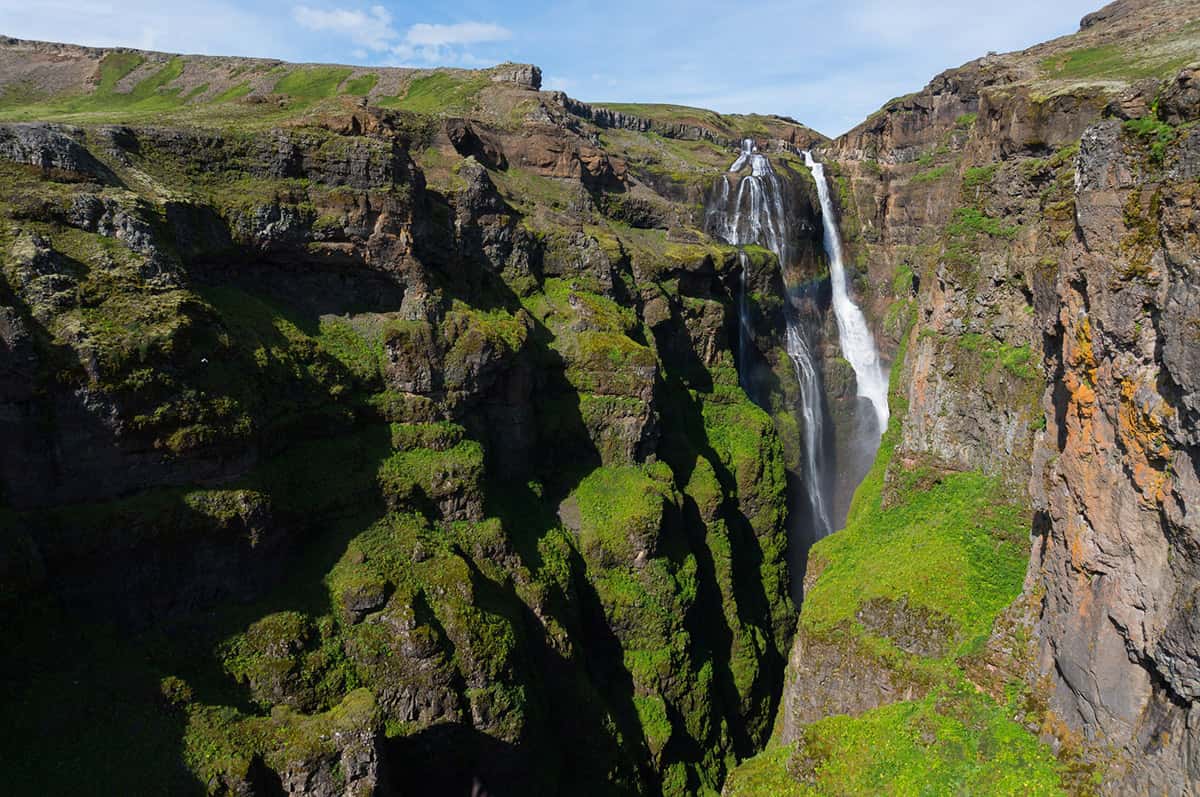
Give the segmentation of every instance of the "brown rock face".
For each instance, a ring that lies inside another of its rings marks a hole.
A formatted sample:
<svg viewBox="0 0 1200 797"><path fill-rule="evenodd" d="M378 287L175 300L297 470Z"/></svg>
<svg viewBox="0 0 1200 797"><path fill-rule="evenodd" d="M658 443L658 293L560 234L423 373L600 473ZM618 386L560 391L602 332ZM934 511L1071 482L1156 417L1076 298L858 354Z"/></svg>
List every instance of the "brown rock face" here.
<svg viewBox="0 0 1200 797"><path fill-rule="evenodd" d="M1196 338L1200 302L1195 171L1200 141L1193 133L1169 157L1165 171L1149 162L1141 145L1121 135L1119 124L1109 121L1088 130L1083 137L1076 180L1077 237L1068 250L1056 287L1061 303L1058 332L1046 354L1057 365L1060 381L1046 394L1047 427L1035 459L1033 490L1047 524L1029 575L1032 589L1045 591L1040 624L1041 666L1055 685L1050 708L1089 743L1116 751L1111 763L1112 792L1184 794L1200 779L1200 636L1194 602L1200 589L1200 527L1189 508L1200 501L1196 423L1200 403Z"/></svg>

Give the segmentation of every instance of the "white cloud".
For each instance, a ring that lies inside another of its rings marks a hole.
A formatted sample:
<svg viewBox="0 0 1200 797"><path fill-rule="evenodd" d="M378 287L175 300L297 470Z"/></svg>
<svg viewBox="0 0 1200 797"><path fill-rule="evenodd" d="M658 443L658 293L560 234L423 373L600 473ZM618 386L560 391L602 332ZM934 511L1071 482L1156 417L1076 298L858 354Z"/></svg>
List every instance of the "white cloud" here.
<svg viewBox="0 0 1200 797"><path fill-rule="evenodd" d="M564 77L554 76L546 76L543 81L543 88L550 90L554 90L567 92L575 85L575 81Z"/></svg>
<svg viewBox="0 0 1200 797"><path fill-rule="evenodd" d="M415 46L435 46L462 45L506 40L512 37L511 32L502 26L491 23L466 22L450 25L419 23L410 27L405 37L406 43Z"/></svg>
<svg viewBox="0 0 1200 797"><path fill-rule="evenodd" d="M512 38L511 30L495 23L472 21L450 24L417 23L400 32L394 27L392 15L384 6L375 5L366 10L339 8L318 8L307 5L298 5L291 10L294 21L305 29L347 39L360 51L385 52L396 62L419 62L427 65L452 63L476 65L487 61L476 57L469 51L470 46L505 41Z"/></svg>
<svg viewBox="0 0 1200 797"><path fill-rule="evenodd" d="M420 61L428 64L464 62L471 63L477 62L466 49L470 45L492 43L512 39L512 33L505 27L493 23L466 22L449 25L422 23L412 25L406 32L403 40L392 48L393 55L402 61Z"/></svg>
<svg viewBox="0 0 1200 797"><path fill-rule="evenodd" d="M301 5L294 7L292 16L297 23L308 30L339 35L349 39L358 46L376 51L388 50L399 36L391 24L391 14L382 6L373 6L367 11L342 9L338 8L327 10Z"/></svg>

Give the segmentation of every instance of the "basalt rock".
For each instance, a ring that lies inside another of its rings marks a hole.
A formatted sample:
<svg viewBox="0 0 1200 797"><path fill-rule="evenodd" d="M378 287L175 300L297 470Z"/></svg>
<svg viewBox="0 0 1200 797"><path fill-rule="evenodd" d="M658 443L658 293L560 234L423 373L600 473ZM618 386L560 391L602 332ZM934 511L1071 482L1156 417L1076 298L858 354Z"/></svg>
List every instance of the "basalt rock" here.
<svg viewBox="0 0 1200 797"><path fill-rule="evenodd" d="M1044 398L1048 424L1036 455L1032 489L1046 524L1030 569L1030 589L1044 594L1038 626L1042 670L1053 680L1052 710L1094 750L1110 774L1105 788L1113 793L1186 794L1199 777L1197 716L1200 709L1200 646L1192 605L1200 580L1197 558L1200 534L1185 507L1200 499L1196 473L1196 394L1195 319L1200 311L1195 258L1195 187L1155 168L1140 145L1111 121L1088 130L1082 138L1075 192L1077 236L1068 249L1057 285L1061 308L1048 354L1058 370L1058 380ZM1187 138L1167 156L1178 163L1195 157L1196 140Z"/></svg>
<svg viewBox="0 0 1200 797"><path fill-rule="evenodd" d="M79 177L100 179L105 182L116 182L115 178L110 169L97 160L78 140L82 130L44 123L11 123L0 125L0 158L36 167L46 172L55 170Z"/></svg>

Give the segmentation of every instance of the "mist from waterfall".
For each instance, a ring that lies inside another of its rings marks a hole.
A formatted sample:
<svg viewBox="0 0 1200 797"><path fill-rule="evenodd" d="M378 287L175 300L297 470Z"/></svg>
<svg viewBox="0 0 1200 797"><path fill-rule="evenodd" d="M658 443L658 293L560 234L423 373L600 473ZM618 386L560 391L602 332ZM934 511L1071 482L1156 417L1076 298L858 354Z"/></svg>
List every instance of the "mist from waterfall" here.
<svg viewBox="0 0 1200 797"><path fill-rule="evenodd" d="M814 160L810 151L804 151L805 161L815 180L822 212L824 244L829 261L833 305L842 353L855 373L858 395L869 400L875 413L880 437L886 429L889 417L888 396L888 374L882 366L874 340L863 313L849 295L840 236L823 165Z"/></svg>
<svg viewBox="0 0 1200 797"><path fill-rule="evenodd" d="M730 168L730 173L740 173L749 165L751 172L736 182L736 192L732 189L728 178L723 178L710 211L710 226L727 242L735 246L760 245L775 253L784 276L792 262L791 232L781 183L767 158L758 152L752 139L745 139L738 157ZM823 388L811 341L795 306L789 300L785 304L786 337L785 348L793 366L800 389L800 412L802 417L804 458L803 488L812 514L812 539L821 539L833 530L824 487L827 482L824 466L829 462L824 453L824 435ZM746 339L750 329L745 284L747 257L742 253L742 296L739 302L739 354L743 357L739 365L745 370ZM743 372L743 386L749 389Z"/></svg>

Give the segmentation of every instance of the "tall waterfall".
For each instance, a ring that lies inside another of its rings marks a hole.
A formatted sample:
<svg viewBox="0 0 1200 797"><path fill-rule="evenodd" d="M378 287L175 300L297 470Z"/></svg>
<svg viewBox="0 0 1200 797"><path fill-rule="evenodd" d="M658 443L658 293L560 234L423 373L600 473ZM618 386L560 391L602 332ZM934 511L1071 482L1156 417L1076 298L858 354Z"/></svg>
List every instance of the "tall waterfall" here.
<svg viewBox="0 0 1200 797"><path fill-rule="evenodd" d="M710 226L728 243L738 246L753 244L764 246L775 254L782 270L791 264L791 236L781 184L768 159L757 150L752 139L745 139L741 152L729 171L738 174L749 164L751 173L737 181L735 194L728 179L722 179L717 197L710 211ZM826 483L824 445L823 387L809 337L796 309L790 302L785 302L786 333L785 345L800 387L800 410L803 420L805 470L802 484L812 512L813 538L818 539L833 531L824 487ZM739 304L740 354L745 355L745 339L749 329L744 281L742 287L743 300ZM746 260L743 254L743 281Z"/></svg>
<svg viewBox="0 0 1200 797"><path fill-rule="evenodd" d="M844 265L841 240L833 209L823 165L813 159L811 152L804 151L805 161L812 173L816 184L823 217L824 246L830 262L832 302L839 334L840 347L856 376L858 395L867 399L871 404L876 415L880 436L886 429L889 417L888 398L888 376L881 364L873 337L862 312L849 296Z"/></svg>

